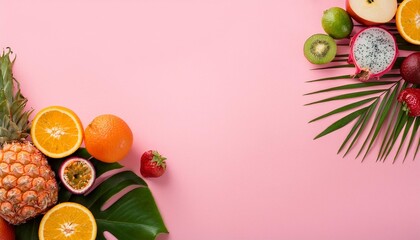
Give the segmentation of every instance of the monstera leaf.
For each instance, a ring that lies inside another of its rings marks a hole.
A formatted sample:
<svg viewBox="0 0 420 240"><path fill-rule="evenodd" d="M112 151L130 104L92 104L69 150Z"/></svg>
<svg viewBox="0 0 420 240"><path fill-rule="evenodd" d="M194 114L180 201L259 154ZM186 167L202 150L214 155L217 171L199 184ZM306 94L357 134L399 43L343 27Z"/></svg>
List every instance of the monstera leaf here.
<svg viewBox="0 0 420 240"><path fill-rule="evenodd" d="M160 233L168 233L151 192L145 181L131 171L124 169L122 165L115 163L107 164L91 158L85 149L80 149L75 155L88 159L94 164L97 176L97 180L96 187L86 195L75 195L69 192L63 187L60 188L59 197L59 202L76 202L88 207L95 217L98 229L97 239L106 239L103 232L107 231L120 240L140 239L145 240L153 240ZM21 240L34 240L38 239L38 229L42 216L16 227L16 239ZM55 159L50 161L53 169L56 173L63 159Z"/></svg>

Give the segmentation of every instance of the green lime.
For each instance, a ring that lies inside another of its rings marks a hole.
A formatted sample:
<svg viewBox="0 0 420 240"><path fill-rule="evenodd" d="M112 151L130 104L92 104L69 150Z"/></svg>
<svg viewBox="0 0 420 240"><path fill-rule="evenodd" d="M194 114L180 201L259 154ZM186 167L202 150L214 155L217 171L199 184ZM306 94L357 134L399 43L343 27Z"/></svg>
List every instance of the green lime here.
<svg viewBox="0 0 420 240"><path fill-rule="evenodd" d="M333 38L336 39L340 39L348 37L351 33L353 29L353 23L351 18L347 12L343 9L339 7L333 7L324 11L322 19L322 26L325 32Z"/></svg>

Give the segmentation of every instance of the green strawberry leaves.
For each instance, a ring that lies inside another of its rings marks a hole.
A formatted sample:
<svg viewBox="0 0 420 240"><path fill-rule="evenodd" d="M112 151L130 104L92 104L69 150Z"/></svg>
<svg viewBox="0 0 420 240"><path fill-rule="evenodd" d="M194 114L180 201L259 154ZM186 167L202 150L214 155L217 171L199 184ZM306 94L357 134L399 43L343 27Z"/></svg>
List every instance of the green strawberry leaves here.
<svg viewBox="0 0 420 240"><path fill-rule="evenodd" d="M154 240L159 233L169 233L160 214L151 192L144 180L137 176L134 172L124 169L123 166L117 163L105 163L91 158L90 160L95 167L97 178L96 187L85 195L76 195L72 194L63 187L60 188L59 197L59 202L65 202L69 201L79 203L89 208L95 217L98 229L97 239L101 240L105 239L104 232L107 231L117 238L126 240L135 239ZM20 240L34 240L38 239L38 228L41 216L27 223L16 227L16 239ZM63 159L53 159L50 162L56 173ZM88 159L91 157L85 149L80 149L75 155Z"/></svg>

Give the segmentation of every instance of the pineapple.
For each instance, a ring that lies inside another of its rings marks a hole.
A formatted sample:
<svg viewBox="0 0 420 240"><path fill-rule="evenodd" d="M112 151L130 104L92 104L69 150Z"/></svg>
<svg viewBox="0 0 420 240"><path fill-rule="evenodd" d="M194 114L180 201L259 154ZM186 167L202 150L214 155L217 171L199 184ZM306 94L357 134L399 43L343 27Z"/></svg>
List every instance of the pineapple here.
<svg viewBox="0 0 420 240"><path fill-rule="evenodd" d="M25 110L27 99L21 94L19 83L13 78L12 69L14 61L9 60L11 52L8 48L0 57L0 145L2 146L0 150L0 216L10 223L15 225L23 223L32 218L44 212L57 203L58 195L58 187L54 173L49 165L45 156L30 142L25 139L29 136L30 128L28 118L32 111Z"/></svg>

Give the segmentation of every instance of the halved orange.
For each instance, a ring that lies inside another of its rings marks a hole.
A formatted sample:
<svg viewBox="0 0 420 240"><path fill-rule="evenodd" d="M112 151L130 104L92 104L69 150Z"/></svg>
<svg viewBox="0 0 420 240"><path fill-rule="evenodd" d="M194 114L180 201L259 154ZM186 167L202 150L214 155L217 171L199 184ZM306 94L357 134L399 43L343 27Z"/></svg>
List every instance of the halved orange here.
<svg viewBox="0 0 420 240"><path fill-rule="evenodd" d="M61 106L51 106L45 108L38 112L32 122L31 131L31 137L34 144L39 150L49 157L54 158L62 158L70 155L76 151L81 146L83 139L83 127L79 118L72 110Z"/></svg>
<svg viewBox="0 0 420 240"><path fill-rule="evenodd" d="M396 17L396 24L398 31L403 38L408 42L413 44L420 45L420 0L404 0L399 6L397 10Z"/></svg>
<svg viewBox="0 0 420 240"><path fill-rule="evenodd" d="M72 202L65 202L58 204L49 210L42 218L38 231L39 240L72 240L70 239L79 240L95 240L97 233L97 226L95 218L89 209L80 204Z"/></svg>

